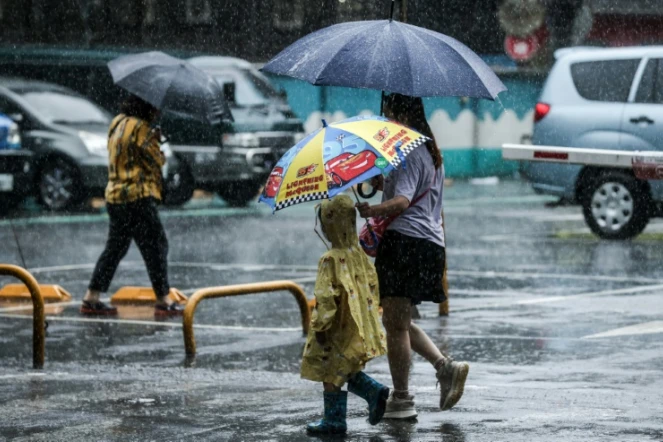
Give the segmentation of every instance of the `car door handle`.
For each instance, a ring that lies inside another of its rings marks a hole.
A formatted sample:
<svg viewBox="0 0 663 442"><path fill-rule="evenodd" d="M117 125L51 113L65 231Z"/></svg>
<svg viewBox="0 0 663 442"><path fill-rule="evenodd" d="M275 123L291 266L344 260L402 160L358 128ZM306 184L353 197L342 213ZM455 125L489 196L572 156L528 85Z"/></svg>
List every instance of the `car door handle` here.
<svg viewBox="0 0 663 442"><path fill-rule="evenodd" d="M648 124L652 124L655 122L646 116L641 116L637 118L631 118L630 121L631 123L636 124L643 124L641 123Z"/></svg>

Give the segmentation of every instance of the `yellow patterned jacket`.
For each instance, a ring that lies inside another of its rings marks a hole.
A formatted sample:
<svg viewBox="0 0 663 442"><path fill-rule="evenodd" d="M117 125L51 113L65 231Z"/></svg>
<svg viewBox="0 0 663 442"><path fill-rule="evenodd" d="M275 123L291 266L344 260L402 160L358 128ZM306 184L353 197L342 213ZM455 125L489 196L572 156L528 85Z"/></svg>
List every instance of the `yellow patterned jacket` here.
<svg viewBox="0 0 663 442"><path fill-rule="evenodd" d="M347 196L342 195L322 203L321 216L323 231L332 244L332 249L323 255L319 263L315 290L316 306L312 314L311 327L304 350L301 371L302 378L342 386L351 374L361 371L369 360L386 353L385 336L381 325L378 311L379 307L378 281L374 266L359 246L356 230L356 212L353 201ZM322 346L316 341L315 332L325 332L326 342Z"/></svg>
<svg viewBox="0 0 663 442"><path fill-rule="evenodd" d="M165 162L165 158L160 149L160 133L158 129L153 129L147 121L121 114L114 118L110 125L108 145L109 161L109 179L105 194L106 201L111 204L119 204L132 202L142 198L152 197L161 200L162 182L161 168Z"/></svg>

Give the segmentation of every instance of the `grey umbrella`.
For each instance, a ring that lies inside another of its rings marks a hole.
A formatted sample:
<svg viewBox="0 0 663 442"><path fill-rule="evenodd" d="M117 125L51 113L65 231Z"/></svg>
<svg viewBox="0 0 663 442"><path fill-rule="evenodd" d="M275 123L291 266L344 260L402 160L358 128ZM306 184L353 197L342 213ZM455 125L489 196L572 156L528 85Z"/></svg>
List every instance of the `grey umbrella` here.
<svg viewBox="0 0 663 442"><path fill-rule="evenodd" d="M225 120L232 121L232 116L221 87L213 78L198 68L187 62L158 51L141 53L122 56L107 63L115 84L146 101L160 110L167 111L183 116L193 117L199 120L213 124Z"/></svg>

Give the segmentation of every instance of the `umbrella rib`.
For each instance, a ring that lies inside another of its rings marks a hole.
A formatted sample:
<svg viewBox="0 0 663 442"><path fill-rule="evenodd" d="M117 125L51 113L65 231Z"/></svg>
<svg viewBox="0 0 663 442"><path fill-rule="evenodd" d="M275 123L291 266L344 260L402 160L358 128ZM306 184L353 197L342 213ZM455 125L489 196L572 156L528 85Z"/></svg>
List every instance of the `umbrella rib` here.
<svg viewBox="0 0 663 442"><path fill-rule="evenodd" d="M466 48L469 51L467 52L475 55L479 61L483 62L480 57L473 52L470 48L464 45L460 42L450 37L437 33L431 31L425 28L420 28L427 34L442 42L452 48L470 68L480 79L483 87L486 91L490 97L495 98L499 92L506 90L506 88L504 88L498 92L494 96L485 84L488 78L484 78L484 75L476 70L473 66L467 59L463 53L457 49L456 44L460 44L461 46ZM443 37L449 39L449 41L445 41L445 39L440 37ZM491 69L490 72L494 75Z"/></svg>
<svg viewBox="0 0 663 442"><path fill-rule="evenodd" d="M321 70L317 73L314 84L318 85L318 81L323 74L325 70L331 66L333 66L333 62L346 48L350 43L354 43L352 38L351 38L343 44L334 54L333 56L329 58L329 62L321 68ZM367 31L365 30L367 29L361 26L356 26L349 31L355 31L350 37L356 37L359 33ZM377 21L370 24L377 26L384 24L384 21ZM369 25L369 30L371 27Z"/></svg>
<svg viewBox="0 0 663 442"><path fill-rule="evenodd" d="M401 34L402 37L405 44L405 53L407 57L408 62L407 63L408 68L409 66L410 74L410 86L411 86L410 90L414 92L414 78L412 66L411 61L412 59L410 53L410 48L406 40L407 40L405 36L404 29L401 28L401 26L397 26L398 29Z"/></svg>
<svg viewBox="0 0 663 442"><path fill-rule="evenodd" d="M444 66L439 63L438 59L434 55L431 55L431 59L435 62L435 64L440 72L444 77L446 82L449 80ZM428 48L428 44L418 35L414 32L409 32L412 30L408 29L407 30L408 32L421 43L422 46ZM429 51L433 54L436 53L433 51ZM467 63L463 58L463 62Z"/></svg>

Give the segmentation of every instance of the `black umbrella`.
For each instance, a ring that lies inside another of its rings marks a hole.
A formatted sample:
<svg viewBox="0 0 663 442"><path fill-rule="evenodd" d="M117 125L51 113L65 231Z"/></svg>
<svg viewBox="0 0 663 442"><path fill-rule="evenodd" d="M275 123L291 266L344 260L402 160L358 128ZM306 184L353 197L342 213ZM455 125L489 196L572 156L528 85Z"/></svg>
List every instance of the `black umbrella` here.
<svg viewBox="0 0 663 442"><path fill-rule="evenodd" d="M187 62L158 51L149 52L122 56L107 63L115 84L146 101L160 110L168 111L181 116L192 117L202 121L214 124L224 120L232 121L232 116L221 87L214 79L203 71Z"/></svg>

